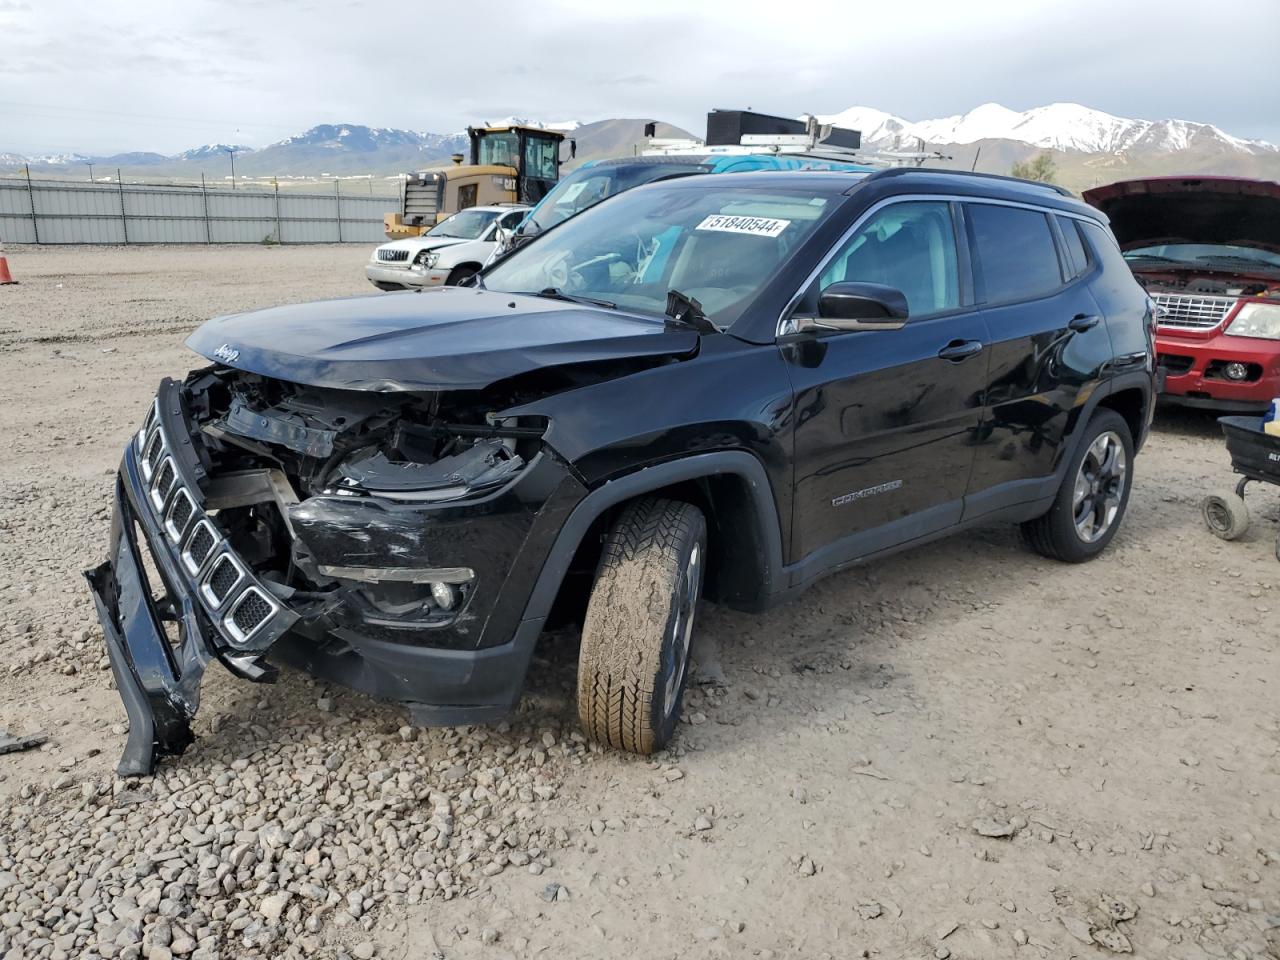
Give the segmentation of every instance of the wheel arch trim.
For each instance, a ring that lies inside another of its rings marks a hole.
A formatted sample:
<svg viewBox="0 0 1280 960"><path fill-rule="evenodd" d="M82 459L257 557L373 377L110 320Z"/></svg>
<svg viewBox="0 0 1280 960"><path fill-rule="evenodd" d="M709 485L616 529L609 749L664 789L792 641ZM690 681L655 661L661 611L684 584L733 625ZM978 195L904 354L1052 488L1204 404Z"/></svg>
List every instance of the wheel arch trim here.
<svg viewBox="0 0 1280 960"><path fill-rule="evenodd" d="M756 457L746 451L732 450L704 453L645 467L605 483L588 494L577 505L559 531L527 602L523 619L545 618L549 613L574 556L594 522L608 509L627 500L679 483L721 475L736 475L745 481L763 547L764 593L769 596L780 591L782 571L782 542L777 508L765 469Z"/></svg>

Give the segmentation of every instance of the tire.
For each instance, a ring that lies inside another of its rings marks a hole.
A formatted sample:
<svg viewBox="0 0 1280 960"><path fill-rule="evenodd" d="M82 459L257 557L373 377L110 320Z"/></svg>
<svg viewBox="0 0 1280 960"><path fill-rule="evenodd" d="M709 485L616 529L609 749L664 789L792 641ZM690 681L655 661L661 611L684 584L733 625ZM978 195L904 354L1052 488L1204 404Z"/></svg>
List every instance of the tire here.
<svg viewBox="0 0 1280 960"><path fill-rule="evenodd" d="M1074 563L1086 562L1102 552L1114 536L1124 516L1132 486L1133 440L1125 419L1113 410L1101 408L1088 421L1052 506L1045 514L1022 525L1023 537L1030 548L1048 558ZM1106 463L1118 463L1120 474L1118 478L1108 477ZM1111 456L1123 453L1122 460L1112 461Z"/></svg>
<svg viewBox="0 0 1280 960"><path fill-rule="evenodd" d="M580 649L577 699L580 719L588 736L600 744L639 754L650 754L669 743L678 721L688 672L689 650L707 554L707 525L701 510L690 503L649 497L628 503L607 534L586 612Z"/></svg>
<svg viewBox="0 0 1280 960"><path fill-rule="evenodd" d="M473 276L479 272L479 268L472 266L460 266L454 268L448 276L445 282L445 286L458 286L465 280Z"/></svg>
<svg viewBox="0 0 1280 960"><path fill-rule="evenodd" d="M1233 491L1220 494L1212 494L1203 498L1201 502L1202 517L1208 530L1216 536L1227 541L1235 540L1246 532L1250 524L1249 512L1244 499Z"/></svg>

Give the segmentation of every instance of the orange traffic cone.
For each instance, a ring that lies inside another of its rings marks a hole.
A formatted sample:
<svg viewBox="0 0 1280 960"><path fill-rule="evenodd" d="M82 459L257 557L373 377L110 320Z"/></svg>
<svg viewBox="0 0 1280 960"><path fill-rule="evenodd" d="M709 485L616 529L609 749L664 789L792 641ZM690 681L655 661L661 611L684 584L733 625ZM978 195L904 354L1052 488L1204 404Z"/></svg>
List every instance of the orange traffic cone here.
<svg viewBox="0 0 1280 960"><path fill-rule="evenodd" d="M2 245L0 245L0 285L16 284L19 282L12 278L11 274L8 267L7 260L4 254Z"/></svg>

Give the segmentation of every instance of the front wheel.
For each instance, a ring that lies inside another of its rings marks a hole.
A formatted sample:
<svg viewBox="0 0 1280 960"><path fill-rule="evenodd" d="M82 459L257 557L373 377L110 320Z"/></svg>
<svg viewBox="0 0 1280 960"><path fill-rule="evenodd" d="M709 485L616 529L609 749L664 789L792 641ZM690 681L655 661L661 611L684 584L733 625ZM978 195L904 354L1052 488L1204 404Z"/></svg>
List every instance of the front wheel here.
<svg viewBox="0 0 1280 960"><path fill-rule="evenodd" d="M450 286L457 286L461 285L479 272L478 268L471 266L460 266L454 268L450 273L445 281L445 285Z"/></svg>
<svg viewBox="0 0 1280 960"><path fill-rule="evenodd" d="M1085 427L1078 447L1068 466L1065 477L1052 506L1047 513L1021 525L1024 538L1032 549L1049 558L1076 563L1091 559L1100 553L1115 535L1126 509L1132 482L1133 442L1127 422L1115 411L1103 408L1096 411Z"/></svg>
<svg viewBox="0 0 1280 960"><path fill-rule="evenodd" d="M693 628L706 563L707 527L701 510L686 502L647 497L627 504L608 533L584 620L579 663L577 708L586 733L596 742L635 753L649 754L662 748L672 737L679 717L687 675Z"/></svg>

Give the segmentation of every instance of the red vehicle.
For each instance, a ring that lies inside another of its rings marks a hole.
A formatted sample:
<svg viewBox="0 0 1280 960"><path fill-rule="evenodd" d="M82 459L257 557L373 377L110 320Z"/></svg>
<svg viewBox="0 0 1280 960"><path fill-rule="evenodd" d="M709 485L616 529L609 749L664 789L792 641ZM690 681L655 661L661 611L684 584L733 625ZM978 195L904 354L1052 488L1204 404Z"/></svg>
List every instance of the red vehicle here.
<svg viewBox="0 0 1280 960"><path fill-rule="evenodd" d="M1261 410L1280 394L1280 183L1224 177L1167 177L1119 182L1084 192L1083 199L1106 213L1129 266L1156 304L1158 365L1163 378L1162 399L1184 405L1242 412Z"/></svg>

